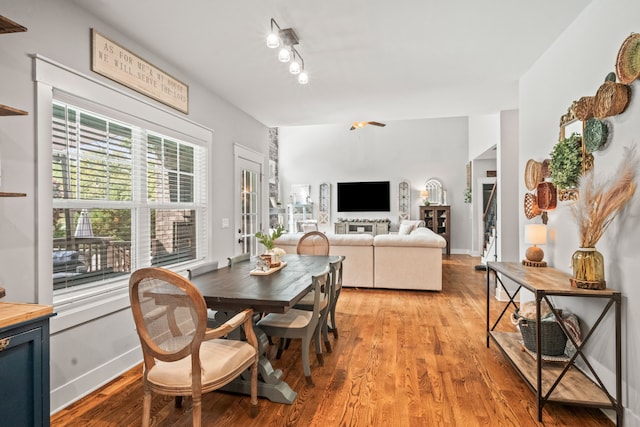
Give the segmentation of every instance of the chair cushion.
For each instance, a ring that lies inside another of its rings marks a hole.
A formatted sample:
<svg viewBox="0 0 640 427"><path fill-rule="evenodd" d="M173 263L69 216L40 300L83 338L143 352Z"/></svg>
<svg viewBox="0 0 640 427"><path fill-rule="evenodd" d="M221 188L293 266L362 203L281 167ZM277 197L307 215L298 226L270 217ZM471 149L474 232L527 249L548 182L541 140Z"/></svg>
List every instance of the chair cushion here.
<svg viewBox="0 0 640 427"><path fill-rule="evenodd" d="M289 311L283 314L277 313L272 313L268 314L256 324L259 327L265 326L265 327L288 328L305 328L310 322L312 320L313 312L311 311L296 309L290 309Z"/></svg>
<svg viewBox="0 0 640 427"><path fill-rule="evenodd" d="M214 339L201 343L200 356L202 372L202 382L203 388L212 383L224 384L237 376L239 370L249 366L256 356L255 350L248 342L228 339ZM160 387L181 388L191 391L191 355L178 361L172 362L157 361L155 366L148 373L147 379L153 384Z"/></svg>

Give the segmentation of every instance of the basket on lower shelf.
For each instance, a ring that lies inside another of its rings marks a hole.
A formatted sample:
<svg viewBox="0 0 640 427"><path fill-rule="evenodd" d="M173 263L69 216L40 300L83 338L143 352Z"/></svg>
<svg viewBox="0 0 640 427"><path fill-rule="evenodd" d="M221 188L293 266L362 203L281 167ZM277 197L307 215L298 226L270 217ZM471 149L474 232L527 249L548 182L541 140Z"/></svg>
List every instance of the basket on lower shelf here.
<svg viewBox="0 0 640 427"><path fill-rule="evenodd" d="M542 355L557 356L564 354L567 341L567 337L563 331L560 325L557 321L541 321L541 341ZM536 322L534 319L520 318L518 323L523 339L525 347L530 351L537 352L536 341Z"/></svg>

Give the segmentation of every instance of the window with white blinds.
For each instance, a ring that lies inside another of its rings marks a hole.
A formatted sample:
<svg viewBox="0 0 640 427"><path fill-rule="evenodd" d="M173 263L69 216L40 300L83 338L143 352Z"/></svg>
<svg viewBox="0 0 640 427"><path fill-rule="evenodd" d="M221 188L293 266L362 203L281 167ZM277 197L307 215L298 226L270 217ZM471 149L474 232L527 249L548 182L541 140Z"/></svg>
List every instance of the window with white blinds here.
<svg viewBox="0 0 640 427"><path fill-rule="evenodd" d="M138 268L151 265L170 266L203 258L208 246L206 228L206 147L164 135L156 130L147 129L134 119L135 125L56 100L53 105L52 123L53 245L53 290L100 284L128 274Z"/></svg>

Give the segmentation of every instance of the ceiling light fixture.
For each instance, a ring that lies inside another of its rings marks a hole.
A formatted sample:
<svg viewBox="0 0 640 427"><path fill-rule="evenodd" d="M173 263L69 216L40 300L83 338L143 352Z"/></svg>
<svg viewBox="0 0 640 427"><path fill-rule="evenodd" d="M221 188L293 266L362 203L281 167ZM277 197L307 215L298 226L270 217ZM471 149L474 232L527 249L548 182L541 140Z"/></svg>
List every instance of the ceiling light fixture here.
<svg viewBox="0 0 640 427"><path fill-rule="evenodd" d="M301 84L307 84L309 80L308 74L305 70L304 60L295 47L295 45L299 44L299 40L294 30L290 28L282 30L275 20L271 17L271 31L266 40L267 47L274 49L280 47L278 54L278 58L280 62L289 63L289 72L298 76L298 82Z"/></svg>

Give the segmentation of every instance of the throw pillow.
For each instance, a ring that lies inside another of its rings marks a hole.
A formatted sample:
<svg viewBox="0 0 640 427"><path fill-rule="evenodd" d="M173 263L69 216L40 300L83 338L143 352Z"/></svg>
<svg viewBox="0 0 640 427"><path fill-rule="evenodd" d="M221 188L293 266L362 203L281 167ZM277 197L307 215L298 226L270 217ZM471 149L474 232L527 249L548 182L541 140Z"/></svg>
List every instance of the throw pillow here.
<svg viewBox="0 0 640 427"><path fill-rule="evenodd" d="M311 224L311 223L309 224L302 224L302 231L305 233L313 231L318 231L317 225L315 224Z"/></svg>
<svg viewBox="0 0 640 427"><path fill-rule="evenodd" d="M413 224L404 223L404 222L400 225L398 233L400 235L409 235L413 228Z"/></svg>

